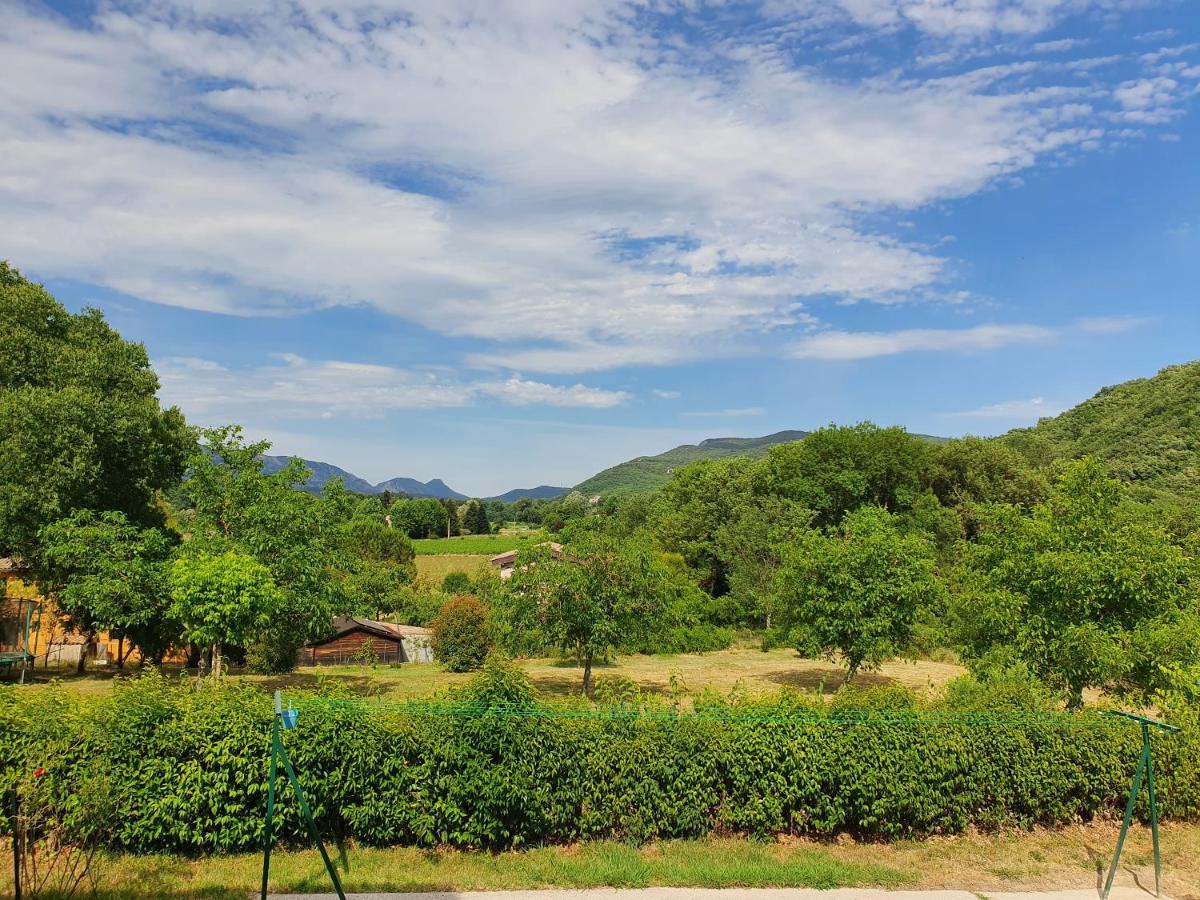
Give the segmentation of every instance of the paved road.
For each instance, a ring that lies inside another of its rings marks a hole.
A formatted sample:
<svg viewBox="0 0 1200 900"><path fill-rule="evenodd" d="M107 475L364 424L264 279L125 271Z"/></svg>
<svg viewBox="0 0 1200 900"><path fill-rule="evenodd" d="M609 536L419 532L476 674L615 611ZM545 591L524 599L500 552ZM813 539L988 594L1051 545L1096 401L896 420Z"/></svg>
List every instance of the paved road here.
<svg viewBox="0 0 1200 900"><path fill-rule="evenodd" d="M533 890L465 892L380 893L348 894L349 900L734 900L882 900L1039 900L1099 900L1098 890L1019 892L939 890L919 891L868 889L841 889L824 891L812 889L759 889L739 888L717 889L689 888L660 888L628 889L597 888L582 890ZM1130 887L1114 887L1111 900L1151 900L1154 894ZM275 900L337 900L334 894L279 894L270 896Z"/></svg>

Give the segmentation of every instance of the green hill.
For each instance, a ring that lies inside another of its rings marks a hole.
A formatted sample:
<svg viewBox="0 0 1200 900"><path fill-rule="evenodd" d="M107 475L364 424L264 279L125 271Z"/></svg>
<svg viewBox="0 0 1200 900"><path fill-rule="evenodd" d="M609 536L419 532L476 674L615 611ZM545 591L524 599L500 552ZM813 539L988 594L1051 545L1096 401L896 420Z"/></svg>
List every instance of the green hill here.
<svg viewBox="0 0 1200 900"><path fill-rule="evenodd" d="M601 471L574 488L586 496L636 493L655 489L667 481L674 469L699 459L714 459L731 456L759 457L765 455L771 446L803 439L810 432L788 430L756 438L711 438L694 445L682 445L658 455L638 457Z"/></svg>
<svg viewBox="0 0 1200 900"><path fill-rule="evenodd" d="M1138 379L1100 390L1095 396L1059 416L1043 420L1031 428L1017 429L1000 438L1038 463L1093 455L1105 461L1116 476L1131 483L1144 498L1200 496L1200 361L1166 367L1153 377Z"/></svg>

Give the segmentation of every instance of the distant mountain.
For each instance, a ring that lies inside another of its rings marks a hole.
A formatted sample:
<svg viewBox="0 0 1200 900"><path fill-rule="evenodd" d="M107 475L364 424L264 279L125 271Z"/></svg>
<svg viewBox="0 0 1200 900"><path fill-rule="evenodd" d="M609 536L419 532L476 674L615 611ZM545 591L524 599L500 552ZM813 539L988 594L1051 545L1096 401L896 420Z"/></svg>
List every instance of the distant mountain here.
<svg viewBox="0 0 1200 900"><path fill-rule="evenodd" d="M1101 389L1094 397L1055 417L1042 419L1036 426L1011 431L999 439L1019 449L1035 463L1093 455L1104 461L1114 475L1132 484L1136 493L1147 499L1189 496L1200 498L1200 361L1166 367L1152 377L1133 380Z"/></svg>
<svg viewBox="0 0 1200 900"><path fill-rule="evenodd" d="M327 463L305 459L301 461L313 472L312 476L302 487L311 493L319 494L327 482L336 477L342 477L347 489L360 493L368 494L377 493L375 486L363 479L345 470ZM284 468L291 458L287 456L277 456L263 455L263 473L272 474Z"/></svg>
<svg viewBox="0 0 1200 900"><path fill-rule="evenodd" d="M413 497L432 497L440 499L446 499L465 500L469 497L452 489L440 479L433 479L424 483L412 478L402 477L397 477L374 485L370 493L381 493L386 490L396 493L404 493Z"/></svg>
<svg viewBox="0 0 1200 900"><path fill-rule="evenodd" d="M541 485L533 488L523 489L514 489L492 498L486 498L510 503L523 498L536 499L552 499L563 495L569 492L570 488Z"/></svg>
<svg viewBox="0 0 1200 900"><path fill-rule="evenodd" d="M706 439L695 445L682 445L655 456L642 456L603 470L574 488L586 496L636 493L653 490L668 480L676 468L701 459L714 459L732 456L763 457L771 446L801 440L811 432L787 430L764 436L752 438L723 437Z"/></svg>

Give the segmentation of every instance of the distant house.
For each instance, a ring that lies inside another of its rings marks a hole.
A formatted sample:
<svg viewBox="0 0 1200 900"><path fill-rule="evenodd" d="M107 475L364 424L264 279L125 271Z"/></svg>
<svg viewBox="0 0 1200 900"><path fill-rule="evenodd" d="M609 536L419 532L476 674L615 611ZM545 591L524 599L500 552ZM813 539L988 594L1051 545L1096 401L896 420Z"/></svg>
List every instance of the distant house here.
<svg viewBox="0 0 1200 900"><path fill-rule="evenodd" d="M11 661L20 656L32 662L36 658L42 666L78 663L81 657L103 664L116 657L116 642L104 631L90 638L86 636L61 630L59 611L53 601L42 597L29 572L19 559L2 557L0 561L0 657Z"/></svg>
<svg viewBox="0 0 1200 900"><path fill-rule="evenodd" d="M320 665L353 663L371 659L386 663L433 662L431 643L432 632L426 628L378 621L356 617L338 617L333 620L334 633L330 637L307 644L301 649L298 662L305 665Z"/></svg>
<svg viewBox="0 0 1200 900"><path fill-rule="evenodd" d="M516 558L519 551L514 549L493 557L489 560L490 564L498 568L501 580L506 580L510 578L514 570ZM536 546L549 546L554 559L561 559L563 554L563 545L555 542L545 542Z"/></svg>

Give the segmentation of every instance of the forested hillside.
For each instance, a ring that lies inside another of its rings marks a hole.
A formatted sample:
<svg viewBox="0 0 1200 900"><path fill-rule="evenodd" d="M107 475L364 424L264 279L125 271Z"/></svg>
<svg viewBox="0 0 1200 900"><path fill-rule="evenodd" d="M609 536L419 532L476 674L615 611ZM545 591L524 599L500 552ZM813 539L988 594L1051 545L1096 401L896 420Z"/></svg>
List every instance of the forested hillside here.
<svg viewBox="0 0 1200 900"><path fill-rule="evenodd" d="M1153 377L1134 380L1100 390L1093 398L1054 418L1047 418L1030 428L1014 430L1000 440L1022 451L1036 465L1058 459L1072 459L1090 455L1104 461L1112 475L1132 484L1135 494L1145 499L1175 499L1200 496L1200 361L1166 367Z"/></svg>
<svg viewBox="0 0 1200 900"><path fill-rule="evenodd" d="M771 446L803 439L809 432L794 430L787 430L764 436L751 438L724 437L708 439L694 445L681 445L658 455L637 457L602 471L576 486L576 490L585 495L599 494L603 496L637 493L654 489L666 483L674 470L689 463L704 459L716 459L734 456L754 458L764 456Z"/></svg>

